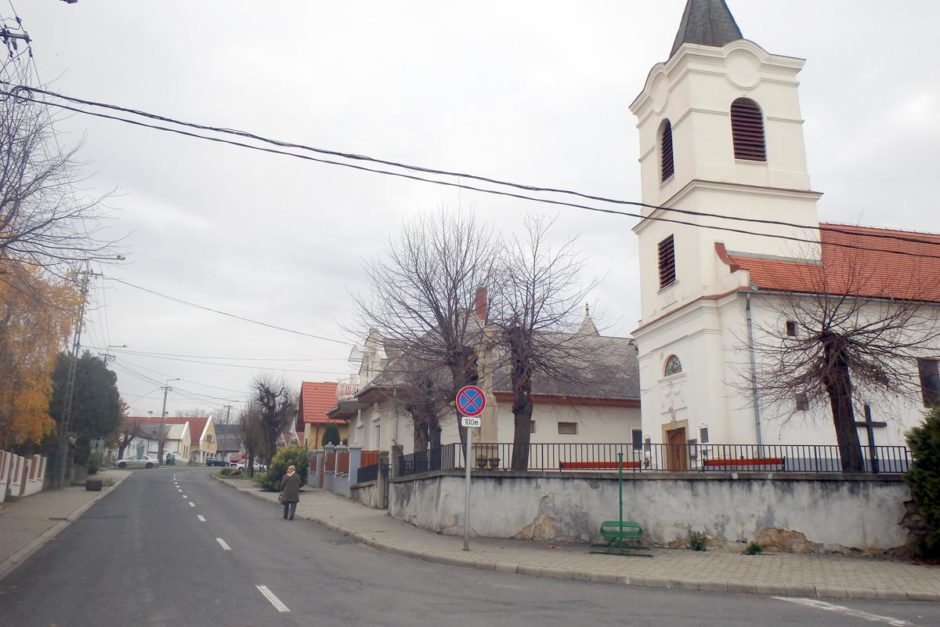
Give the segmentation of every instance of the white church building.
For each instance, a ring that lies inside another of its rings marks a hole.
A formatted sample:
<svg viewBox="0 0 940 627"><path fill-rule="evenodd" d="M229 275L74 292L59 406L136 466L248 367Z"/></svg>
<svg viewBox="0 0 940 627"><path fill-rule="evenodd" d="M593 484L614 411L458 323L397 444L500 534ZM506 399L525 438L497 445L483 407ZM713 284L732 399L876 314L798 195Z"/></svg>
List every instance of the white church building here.
<svg viewBox="0 0 940 627"><path fill-rule="evenodd" d="M795 388L792 402L768 402L750 379L768 357L756 347L768 341L767 329L780 329L784 336L804 332L795 321L780 315L786 299L816 297L821 283L865 300L865 307L877 309L880 303L916 299L935 326L940 318L940 235L820 223L816 206L822 195L812 188L806 161L798 79L804 60L770 53L743 36L724 0L689 0L669 58L653 67L642 90L631 106L639 131L643 218L635 227L640 257L641 322L634 332L640 367L643 438L654 443L835 444L836 438L829 402L808 403ZM926 406L940 401L938 377L940 343L935 340L917 355L896 365L912 382L910 393L879 395L860 386L852 389L856 420L862 420L869 405L877 445L903 445L905 432L922 421ZM859 428L860 440L867 445L866 428ZM846 278L849 268L856 270L854 283Z"/></svg>

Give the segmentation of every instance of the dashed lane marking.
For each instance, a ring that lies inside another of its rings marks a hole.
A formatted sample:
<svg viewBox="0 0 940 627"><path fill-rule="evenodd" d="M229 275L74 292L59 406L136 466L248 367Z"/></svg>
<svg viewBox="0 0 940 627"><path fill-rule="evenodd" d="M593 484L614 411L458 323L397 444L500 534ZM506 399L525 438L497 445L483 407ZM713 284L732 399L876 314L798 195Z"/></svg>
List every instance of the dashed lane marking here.
<svg viewBox="0 0 940 627"><path fill-rule="evenodd" d="M206 521L205 517L201 515L197 515L197 519L198 519L202 522L206 522Z"/></svg>
<svg viewBox="0 0 940 627"><path fill-rule="evenodd" d="M227 551L231 551L231 547L221 538L216 538L216 540L222 548L223 550Z"/></svg>
<svg viewBox="0 0 940 627"><path fill-rule="evenodd" d="M264 585L256 585L257 588L261 593L279 612L284 613L290 612L290 609L282 602Z"/></svg>
<svg viewBox="0 0 940 627"><path fill-rule="evenodd" d="M191 501L187 504L189 504L189 506L194 508L195 506L195 504Z"/></svg>
<svg viewBox="0 0 940 627"><path fill-rule="evenodd" d="M904 627L912 624L909 622L896 618L869 613L847 607L829 603L815 599L803 598L773 597L775 599L812 608L836 613L872 622L882 623L896 627Z"/></svg>

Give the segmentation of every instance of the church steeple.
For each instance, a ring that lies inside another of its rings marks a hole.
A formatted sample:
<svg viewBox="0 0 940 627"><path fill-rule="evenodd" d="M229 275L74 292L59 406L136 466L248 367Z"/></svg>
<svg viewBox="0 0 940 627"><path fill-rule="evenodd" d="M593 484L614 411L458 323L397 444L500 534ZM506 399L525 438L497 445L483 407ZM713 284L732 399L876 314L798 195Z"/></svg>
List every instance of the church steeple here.
<svg viewBox="0 0 940 627"><path fill-rule="evenodd" d="M716 47L722 47L729 43L743 38L741 32L724 0L688 0L670 55L674 55L683 44L688 43Z"/></svg>

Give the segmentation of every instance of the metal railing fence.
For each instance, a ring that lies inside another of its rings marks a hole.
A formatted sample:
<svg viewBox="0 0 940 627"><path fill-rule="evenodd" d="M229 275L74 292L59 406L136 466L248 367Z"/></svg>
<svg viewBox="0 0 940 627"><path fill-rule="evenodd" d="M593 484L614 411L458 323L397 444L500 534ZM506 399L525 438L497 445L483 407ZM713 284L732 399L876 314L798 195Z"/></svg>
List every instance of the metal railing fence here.
<svg viewBox="0 0 940 627"><path fill-rule="evenodd" d="M838 445L675 444L645 444L639 448L627 443L533 443L528 446L527 471L617 472L618 454L622 454L624 471L633 472L673 472L770 471L785 473L843 473ZM464 451L459 444L449 444L442 447L399 457L398 477L426 472L464 468ZM898 474L906 472L910 466L910 451L905 446L862 446L863 472L879 474ZM507 470L511 468L514 443L479 443L471 445L471 463L476 470Z"/></svg>

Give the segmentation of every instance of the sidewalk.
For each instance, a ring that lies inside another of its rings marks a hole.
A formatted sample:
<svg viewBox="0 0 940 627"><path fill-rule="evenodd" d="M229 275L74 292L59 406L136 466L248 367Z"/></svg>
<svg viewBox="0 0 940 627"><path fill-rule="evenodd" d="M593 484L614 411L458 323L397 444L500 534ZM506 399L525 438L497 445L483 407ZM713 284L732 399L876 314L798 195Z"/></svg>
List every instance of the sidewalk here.
<svg viewBox="0 0 940 627"><path fill-rule="evenodd" d="M807 597L940 601L940 567L921 566L899 561L826 555L768 554L753 556L716 552L697 552L686 549L652 549L642 551L654 557L590 554L587 546L579 545L471 538L469 552L463 551L463 536L446 536L427 531L390 517L384 510L375 510L329 492L307 487L301 494L297 515L353 537L360 542L384 551L440 563L529 575L618 584L709 591L722 591ZM277 503L277 493L262 492L251 480L216 479L254 497Z"/></svg>
<svg viewBox="0 0 940 627"><path fill-rule="evenodd" d="M44 491L19 500L0 504L0 580L85 512L95 502L109 493L129 475L131 471L108 469L99 471L95 477L102 479L105 485L100 492L85 491L84 486L72 486L59 490ZM112 487L107 487L109 480L114 483Z"/></svg>

